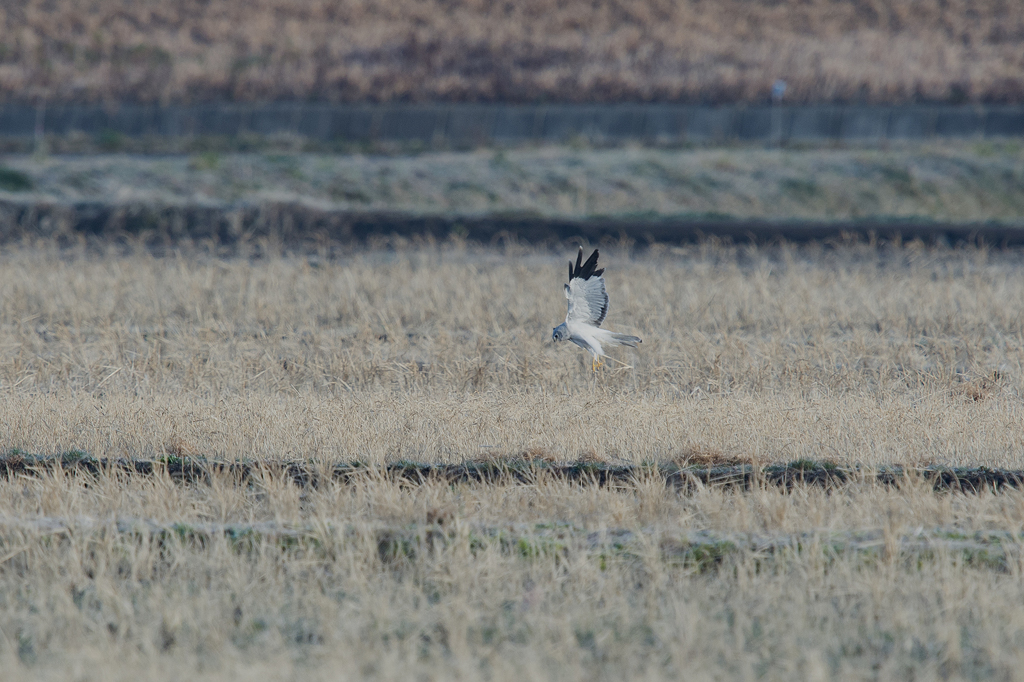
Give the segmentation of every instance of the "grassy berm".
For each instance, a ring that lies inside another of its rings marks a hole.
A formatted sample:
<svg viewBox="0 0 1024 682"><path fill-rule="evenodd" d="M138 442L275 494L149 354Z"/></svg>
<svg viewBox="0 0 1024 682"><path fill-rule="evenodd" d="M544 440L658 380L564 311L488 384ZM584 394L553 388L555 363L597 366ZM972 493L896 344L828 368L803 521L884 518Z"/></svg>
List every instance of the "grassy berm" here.
<svg viewBox="0 0 1024 682"><path fill-rule="evenodd" d="M570 252L534 251L507 240L501 248L454 242L416 247L401 243L331 259L309 254L222 259L194 250L162 258L93 244L64 252L46 244L6 248L0 260L0 448L44 455L308 462L311 467L360 460L365 474L303 487L269 470L244 481L223 474L189 482L158 476L42 470L0 480L0 665L4 679L688 679L1019 679L1022 668L1024 492L937 493L923 480L892 488L854 480L836 488L675 488L643 473L604 487L546 476L486 483L400 480L381 475L382 463L529 460L551 462L679 463L829 461L839 465L984 465L1023 469L1024 272L1019 251L863 245L653 248L640 253L612 243L601 248L611 300L607 326L644 337L639 350L624 349L595 373L579 348L550 344L550 330L565 314L562 285Z"/></svg>
<svg viewBox="0 0 1024 682"><path fill-rule="evenodd" d="M261 153L207 152L156 156L124 154L8 156L6 175L0 172L0 197L16 201L56 203L99 202L111 205L195 205L227 207L298 202L319 208L359 212L397 212L415 215L473 216L512 215L580 219L603 217L650 219L681 217L835 221L916 219L943 222L997 221L1024 225L1024 146L1016 140L978 140L893 143L881 146L763 148L754 146L678 149L626 147L603 149L578 145L395 155L302 153L303 139L262 140L270 149ZM125 146L146 143L124 139Z"/></svg>

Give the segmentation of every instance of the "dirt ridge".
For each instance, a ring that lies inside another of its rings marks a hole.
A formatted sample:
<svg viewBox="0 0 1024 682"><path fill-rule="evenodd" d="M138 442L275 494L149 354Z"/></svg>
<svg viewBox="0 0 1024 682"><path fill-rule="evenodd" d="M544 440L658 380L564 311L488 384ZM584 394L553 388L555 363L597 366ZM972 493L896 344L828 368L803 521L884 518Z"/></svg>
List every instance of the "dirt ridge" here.
<svg viewBox="0 0 1024 682"><path fill-rule="evenodd" d="M95 458L78 451L50 456L26 454L14 451L0 457L0 476L7 478L59 471L74 471L92 475L119 474L150 476L164 474L181 483L209 482L212 476L233 478L238 485L265 477L283 477L300 486L318 486L325 478L346 483L365 477L383 477L413 484L442 480L451 483L489 484L505 482L531 484L544 475L585 485L607 486L625 484L653 477L663 479L666 485L690 492L709 486L750 490L762 486L789 489L801 485L835 488L856 483L898 486L921 480L937 491L976 493L986 490L1024 489L1024 470L977 467L919 467L885 466L876 468L839 466L827 461L798 461L763 465L741 464L696 464L669 462L634 464L617 464L588 461L557 463L520 458L448 464L437 464L401 461L377 467L356 461L332 464L295 461L232 462L172 456L155 459Z"/></svg>
<svg viewBox="0 0 1024 682"><path fill-rule="evenodd" d="M901 242L920 240L931 244L1017 246L1024 244L1024 226L1000 222L943 223L926 219L842 221L726 219L681 216L654 219L602 218L576 219L518 215L422 215L391 212L356 212L321 208L300 203L224 206L187 205L111 204L95 202L57 203L0 199L0 244L53 237L66 246L84 239L115 243L128 242L154 248L201 243L230 249L258 248L262 239L291 248L322 247L326 244L374 243L391 239L430 241L454 237L486 244L512 238L535 244L555 244L582 238L595 243L626 238L639 243L693 243L715 238L737 243L805 242L850 239L857 241L880 239Z"/></svg>

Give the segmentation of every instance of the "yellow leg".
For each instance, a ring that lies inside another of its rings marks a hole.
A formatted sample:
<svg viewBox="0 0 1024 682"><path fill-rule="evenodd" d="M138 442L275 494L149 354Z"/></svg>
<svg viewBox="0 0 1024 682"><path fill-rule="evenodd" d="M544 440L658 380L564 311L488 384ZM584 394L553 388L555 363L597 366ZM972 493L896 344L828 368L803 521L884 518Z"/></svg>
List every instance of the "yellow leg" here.
<svg viewBox="0 0 1024 682"><path fill-rule="evenodd" d="M596 357L592 357L592 371L596 372L598 368L603 367L604 363L603 359Z"/></svg>

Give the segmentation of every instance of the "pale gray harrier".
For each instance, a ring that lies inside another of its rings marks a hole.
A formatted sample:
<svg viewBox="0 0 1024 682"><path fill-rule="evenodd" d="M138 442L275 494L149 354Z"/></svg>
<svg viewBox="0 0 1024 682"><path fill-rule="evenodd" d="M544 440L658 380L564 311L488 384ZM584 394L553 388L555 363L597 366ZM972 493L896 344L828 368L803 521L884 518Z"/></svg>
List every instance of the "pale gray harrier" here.
<svg viewBox="0 0 1024 682"><path fill-rule="evenodd" d="M635 348L642 341L639 337L613 332L599 328L607 313L609 300L602 275L605 269L597 269L598 249L582 264L583 249L581 245L575 264L569 262L569 281L564 287L565 295L568 300L568 313L564 323L553 329L552 341L569 340L592 354L592 370L603 364L601 357L606 355L602 345L627 345Z"/></svg>

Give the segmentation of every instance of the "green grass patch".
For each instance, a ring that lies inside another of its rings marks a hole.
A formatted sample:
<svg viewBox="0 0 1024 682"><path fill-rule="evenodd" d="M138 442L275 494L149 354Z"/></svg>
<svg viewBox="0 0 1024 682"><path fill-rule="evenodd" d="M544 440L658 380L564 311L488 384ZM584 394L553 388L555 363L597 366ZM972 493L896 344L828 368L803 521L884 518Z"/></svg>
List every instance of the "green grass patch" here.
<svg viewBox="0 0 1024 682"><path fill-rule="evenodd" d="M27 191L33 189L33 183L30 177L26 174L20 171L4 166L0 166L0 190L15 192Z"/></svg>

